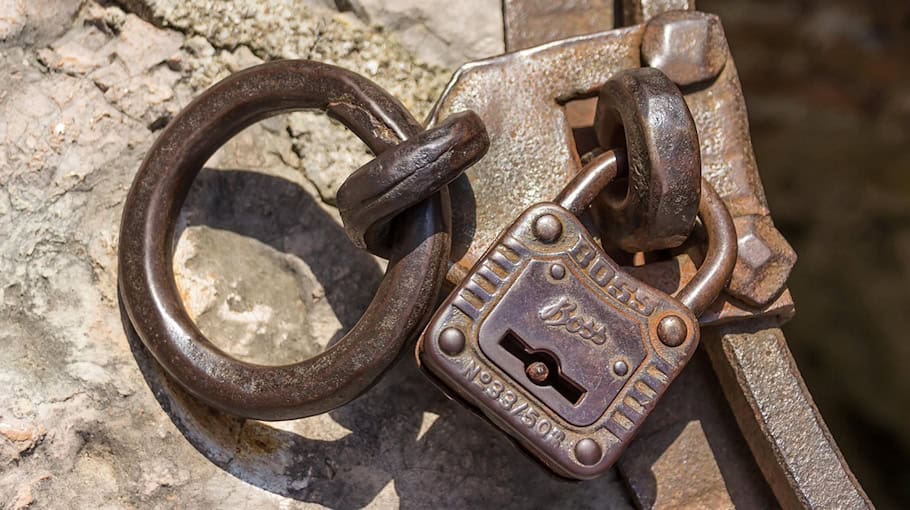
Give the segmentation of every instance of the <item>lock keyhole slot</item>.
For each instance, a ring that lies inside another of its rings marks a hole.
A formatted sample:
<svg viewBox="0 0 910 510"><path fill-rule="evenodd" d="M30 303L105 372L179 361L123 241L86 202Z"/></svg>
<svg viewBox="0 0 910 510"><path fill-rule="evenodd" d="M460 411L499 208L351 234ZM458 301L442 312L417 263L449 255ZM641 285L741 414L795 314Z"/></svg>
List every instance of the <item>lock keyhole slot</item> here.
<svg viewBox="0 0 910 510"><path fill-rule="evenodd" d="M540 386L550 386L564 398L574 406L580 403L586 392L583 388L564 374L560 369L559 362L554 355L546 351L534 349L529 346L510 329L500 341L500 345L524 364L526 375L533 384Z"/></svg>

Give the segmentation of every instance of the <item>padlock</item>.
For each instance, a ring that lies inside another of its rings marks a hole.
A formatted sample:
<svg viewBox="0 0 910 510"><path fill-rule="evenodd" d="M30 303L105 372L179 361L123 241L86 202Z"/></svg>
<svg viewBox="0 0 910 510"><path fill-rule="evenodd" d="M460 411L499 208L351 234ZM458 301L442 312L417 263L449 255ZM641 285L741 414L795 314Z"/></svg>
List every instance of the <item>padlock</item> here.
<svg viewBox="0 0 910 510"><path fill-rule="evenodd" d="M503 430L561 477L591 480L610 468L671 383L691 357L700 339L697 315L713 302L731 275L736 256L735 233L730 215L714 189L703 179L699 212L710 241L705 260L694 279L674 298L631 277L603 251L576 216L615 175L624 158L621 151L609 151L588 164L553 203L539 203L529 208L505 231L443 303L418 342L417 352L420 365L445 387Z"/></svg>

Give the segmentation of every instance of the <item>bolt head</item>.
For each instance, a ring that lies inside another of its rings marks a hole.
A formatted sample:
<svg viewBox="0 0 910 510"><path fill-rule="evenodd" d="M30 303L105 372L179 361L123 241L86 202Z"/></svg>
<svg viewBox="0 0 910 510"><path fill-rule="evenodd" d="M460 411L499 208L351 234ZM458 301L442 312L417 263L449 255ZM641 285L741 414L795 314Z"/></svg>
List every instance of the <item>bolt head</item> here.
<svg viewBox="0 0 910 510"><path fill-rule="evenodd" d="M613 363L613 370L616 375L620 377L625 376L628 372L628 364L624 361L620 360Z"/></svg>
<svg viewBox="0 0 910 510"><path fill-rule="evenodd" d="M576 458L581 464L589 466L597 463L602 458L602 451L597 442L590 438L584 438L576 443L575 448L575 454Z"/></svg>
<svg viewBox="0 0 910 510"><path fill-rule="evenodd" d="M677 347L683 343L688 335L688 329L684 320L678 316L674 315L668 315L661 319L658 324L657 331L658 337L662 343L670 347Z"/></svg>
<svg viewBox="0 0 910 510"><path fill-rule="evenodd" d="M539 385L544 383L549 376L549 370L545 363L539 362L533 362L529 364L526 370L526 374L532 382Z"/></svg>
<svg viewBox="0 0 910 510"><path fill-rule="evenodd" d="M458 329L453 327L450 327L443 330L438 337L438 344L441 350L450 357L461 353L465 345L465 337L463 332Z"/></svg>
<svg viewBox="0 0 910 510"><path fill-rule="evenodd" d="M642 58L647 65L662 70L676 85L685 86L713 79L722 71L727 59L728 49L720 21L716 15L691 11L669 11L651 19L646 26L642 42Z"/></svg>
<svg viewBox="0 0 910 510"><path fill-rule="evenodd" d="M562 233L563 227L559 219L551 214L543 214L536 219L533 224L533 233L541 242L549 244L558 240Z"/></svg>
<svg viewBox="0 0 910 510"><path fill-rule="evenodd" d="M738 236L738 249L737 260L728 289L731 295L753 306L764 307L771 303L784 289L788 278L797 260L797 254L774 226L770 217L762 215L750 215L735 218L734 222Z"/></svg>

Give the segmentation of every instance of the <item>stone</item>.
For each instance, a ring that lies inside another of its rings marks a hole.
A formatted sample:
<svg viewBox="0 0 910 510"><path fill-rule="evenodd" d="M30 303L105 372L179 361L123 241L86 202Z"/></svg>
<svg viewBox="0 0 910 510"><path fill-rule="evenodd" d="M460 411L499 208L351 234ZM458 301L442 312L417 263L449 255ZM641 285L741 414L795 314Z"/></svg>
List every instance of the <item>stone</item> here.
<svg viewBox="0 0 910 510"><path fill-rule="evenodd" d="M355 13L392 31L402 43L424 61L444 67L455 68L466 62L494 56L504 52L503 26L501 16L489 15L502 9L501 0L469 0L457 2L429 2L418 0L359 0L359 6L353 9Z"/></svg>

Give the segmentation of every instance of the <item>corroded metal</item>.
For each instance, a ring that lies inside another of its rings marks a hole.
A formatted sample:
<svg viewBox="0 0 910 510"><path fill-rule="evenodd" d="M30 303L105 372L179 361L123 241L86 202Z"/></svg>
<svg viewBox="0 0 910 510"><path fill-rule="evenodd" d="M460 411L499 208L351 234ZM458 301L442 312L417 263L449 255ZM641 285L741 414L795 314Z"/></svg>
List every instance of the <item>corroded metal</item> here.
<svg viewBox="0 0 910 510"><path fill-rule="evenodd" d="M686 10L690 11L695 9L695 0L622 0L622 23L625 25L631 25L643 23L663 13L678 10Z"/></svg>
<svg viewBox="0 0 910 510"><path fill-rule="evenodd" d="M773 322L757 321L747 329L740 324L732 324L706 330L704 344L741 429L757 461L780 504L785 508L872 508L872 504L847 465L813 401L788 348L783 334Z"/></svg>
<svg viewBox="0 0 910 510"><path fill-rule="evenodd" d="M503 0L504 30L505 42L507 51L513 51L531 47L551 41L586 34L599 32L613 25L615 0L573 0L569 2L563 2L548 0Z"/></svg>
<svg viewBox="0 0 910 510"><path fill-rule="evenodd" d="M770 509L779 506L741 433L712 368L704 347L709 338L708 328L704 328L699 347L687 366L663 397L617 464L618 470L628 486L631 499L639 509L656 509L705 508L710 509Z"/></svg>
<svg viewBox="0 0 910 510"><path fill-rule="evenodd" d="M660 69L677 85L686 86L711 80L719 74L726 62L727 55L724 49L724 34L717 16L703 13L688 11L671 11L653 19L647 25L642 43L642 57L646 65Z"/></svg>
<svg viewBox="0 0 910 510"><path fill-rule="evenodd" d="M453 199L453 264L448 279L453 284L459 282L505 227L529 206L556 196L570 179L580 171L582 165L563 106L572 99L595 96L602 85L620 70L640 68L639 42L644 28L640 26L593 35L579 37L467 64L458 70L434 109L431 124L459 111L472 110L480 116L490 136L490 147L487 155L450 186Z"/></svg>
<svg viewBox="0 0 910 510"><path fill-rule="evenodd" d="M639 68L644 24L568 39L468 64L458 70L434 110L433 119L443 119L455 112L471 109L482 118L490 136L490 152L449 187L453 195L453 263L447 278L452 285L460 281L501 230L527 206L555 195L582 167L568 113L575 99L595 97L601 85L623 70ZM682 91L699 135L702 172L736 217L770 215L751 146L745 109L735 65L724 40L725 66L710 85ZM795 310L785 282L795 256L790 245L775 236L755 237L757 242L743 243L753 233L737 230L740 241L737 275L756 275L744 281L734 278L724 295L699 319L703 325L748 317L773 316L785 321ZM696 265L688 252L658 265L648 264L644 280L672 293L682 287ZM755 251L776 254L786 263L778 264L773 271L765 271Z"/></svg>
<svg viewBox="0 0 910 510"><path fill-rule="evenodd" d="M556 199L560 204L540 203L527 210L506 230L443 304L417 345L418 357L425 368L486 417L508 433L556 473L569 478L591 479L611 468L667 388L687 363L699 341L697 314L718 296L732 273L736 255L735 231L725 205L705 181L698 210L709 233L709 253L698 273L676 299L630 277L600 247L571 211L583 210L583 197L592 198L617 171L611 167L623 159L608 154L591 162ZM456 351L449 348L452 335L464 340ZM666 125L662 129L673 131L676 126Z"/></svg>
<svg viewBox="0 0 910 510"><path fill-rule="evenodd" d="M725 64L721 72L709 85L684 89L686 101L694 117L701 142L702 170L724 199L735 218L760 216L765 217L766 235L757 235L753 227L758 223L737 221L737 229L740 247L736 273L727 290L731 296L744 302L740 308L749 309L759 316L770 309L792 307L792 301L781 301L785 296L786 281L796 260L795 252L773 226L751 145L746 109L737 72L724 37L714 39L719 46L711 51L723 53ZM649 20L645 31L654 30L664 33L672 24L690 24L693 16L680 19L676 13L667 13ZM673 30L674 34L687 35L686 30ZM710 19L708 14L692 13ZM718 20L715 25L722 31ZM679 41L680 45L685 46L685 41Z"/></svg>
<svg viewBox="0 0 910 510"><path fill-rule="evenodd" d="M358 247L380 256L387 256L393 243L390 221L403 211L419 203L444 188L484 155L490 143L482 122L475 113L468 111L455 114L441 123L381 153L350 175L337 191L337 204L346 232Z"/></svg>
<svg viewBox="0 0 910 510"><path fill-rule="evenodd" d="M703 21L683 27L674 26L669 16L650 26L652 40L642 50L645 60L674 74L680 84L700 80L698 85L684 89L699 132L705 177L715 185L735 216L740 255L729 290L700 317L703 324L726 324L725 352L769 356L771 365L787 368L773 372L781 379L755 391L750 385L768 383L759 364L751 364L751 375L713 342L715 333L707 334L704 343L708 345L725 393L734 406L735 416L779 501L784 507L825 507L819 502L830 501L835 506L871 506L850 472L812 403L781 335L773 326L792 318L795 307L785 284L796 257L792 249L772 225L752 151L744 103L736 71L725 38L716 36L720 23L711 15L697 14ZM726 420L705 410L686 413L712 393L704 362L685 371L683 380L701 376L695 383L678 382L670 391L688 391L656 409L641 439L634 443L619 465L637 505L647 508L676 508L691 504L709 507L767 508L773 505L766 495L767 487L752 474L754 460L742 452L742 442ZM519 76L531 84L550 72L559 75L573 72L582 64L578 61L594 52L586 44L602 35L604 44L622 46L613 32L552 43L547 33L562 29L566 37L587 32L572 31L573 23L537 31L527 30L508 12L521 2L504 1L507 50L520 49L508 33L522 33L522 39L546 46L469 66L466 75L458 75L448 89L454 95L483 88L478 82L498 76ZM691 278L703 253L697 244L689 243L668 260L627 269L670 294ZM614 17L629 25L644 23L669 10L695 8L691 0L623 0L623 15ZM557 125L558 139L571 147L593 118L593 99L564 102L567 123ZM687 57L674 52L673 32L690 34L690 43L706 44L696 54L701 68L678 74L664 65ZM762 318L764 326L776 336L774 349L742 320ZM810 457L815 464L801 461L799 451L805 438L812 438ZM614 13L597 19L598 12L589 12L605 31L613 27ZM469 177L469 182L490 184L484 168L477 168ZM448 105L471 104L469 99L454 97L442 102L439 114L445 115ZM559 154L553 160L555 169L576 154L553 147ZM509 131L491 132L494 144L508 144ZM790 415L782 408L787 399L803 404L797 413ZM641 43L641 35L632 27L625 43L633 47ZM590 61L588 69L602 70L615 62L603 59ZM564 49L569 65L552 64L560 48ZM772 434L770 422L782 430L793 429L793 435ZM526 126L517 132L522 139L537 131ZM537 96L544 99L535 109L550 109L545 93ZM708 29L703 40L693 37L700 26ZM462 269L456 264L448 277L455 280ZM737 350L728 338L739 330ZM504 174L517 166L498 166ZM523 168L520 156L509 160ZM672 40L654 45L662 35ZM504 128L512 127L508 121L498 121ZM679 465L688 465L682 477ZM574 97L591 97L590 91Z"/></svg>
<svg viewBox="0 0 910 510"><path fill-rule="evenodd" d="M385 275L370 306L350 332L318 356L296 364L281 366L262 366L236 360L209 342L187 314L176 288L171 261L175 225L182 203L203 163L234 134L261 119L289 110L320 109L340 120L378 154L423 130L421 126L399 102L369 80L334 66L307 61L284 61L260 65L228 77L199 96L171 121L150 150L136 176L124 206L119 245L119 285L123 304L133 326L151 353L167 372L194 396L228 413L258 419L291 419L325 412L350 401L371 385L398 355L405 341L420 331L432 308L443 277L450 244L445 196L435 195L402 213Z"/></svg>
<svg viewBox="0 0 910 510"><path fill-rule="evenodd" d="M627 252L648 251L678 247L687 239L693 228L699 205L701 170L699 143L693 119L678 88L660 70L648 68L620 71L601 88L598 98L594 123L596 135L602 147L626 146L629 170L626 176L604 191L601 211L606 228L602 234Z"/></svg>

